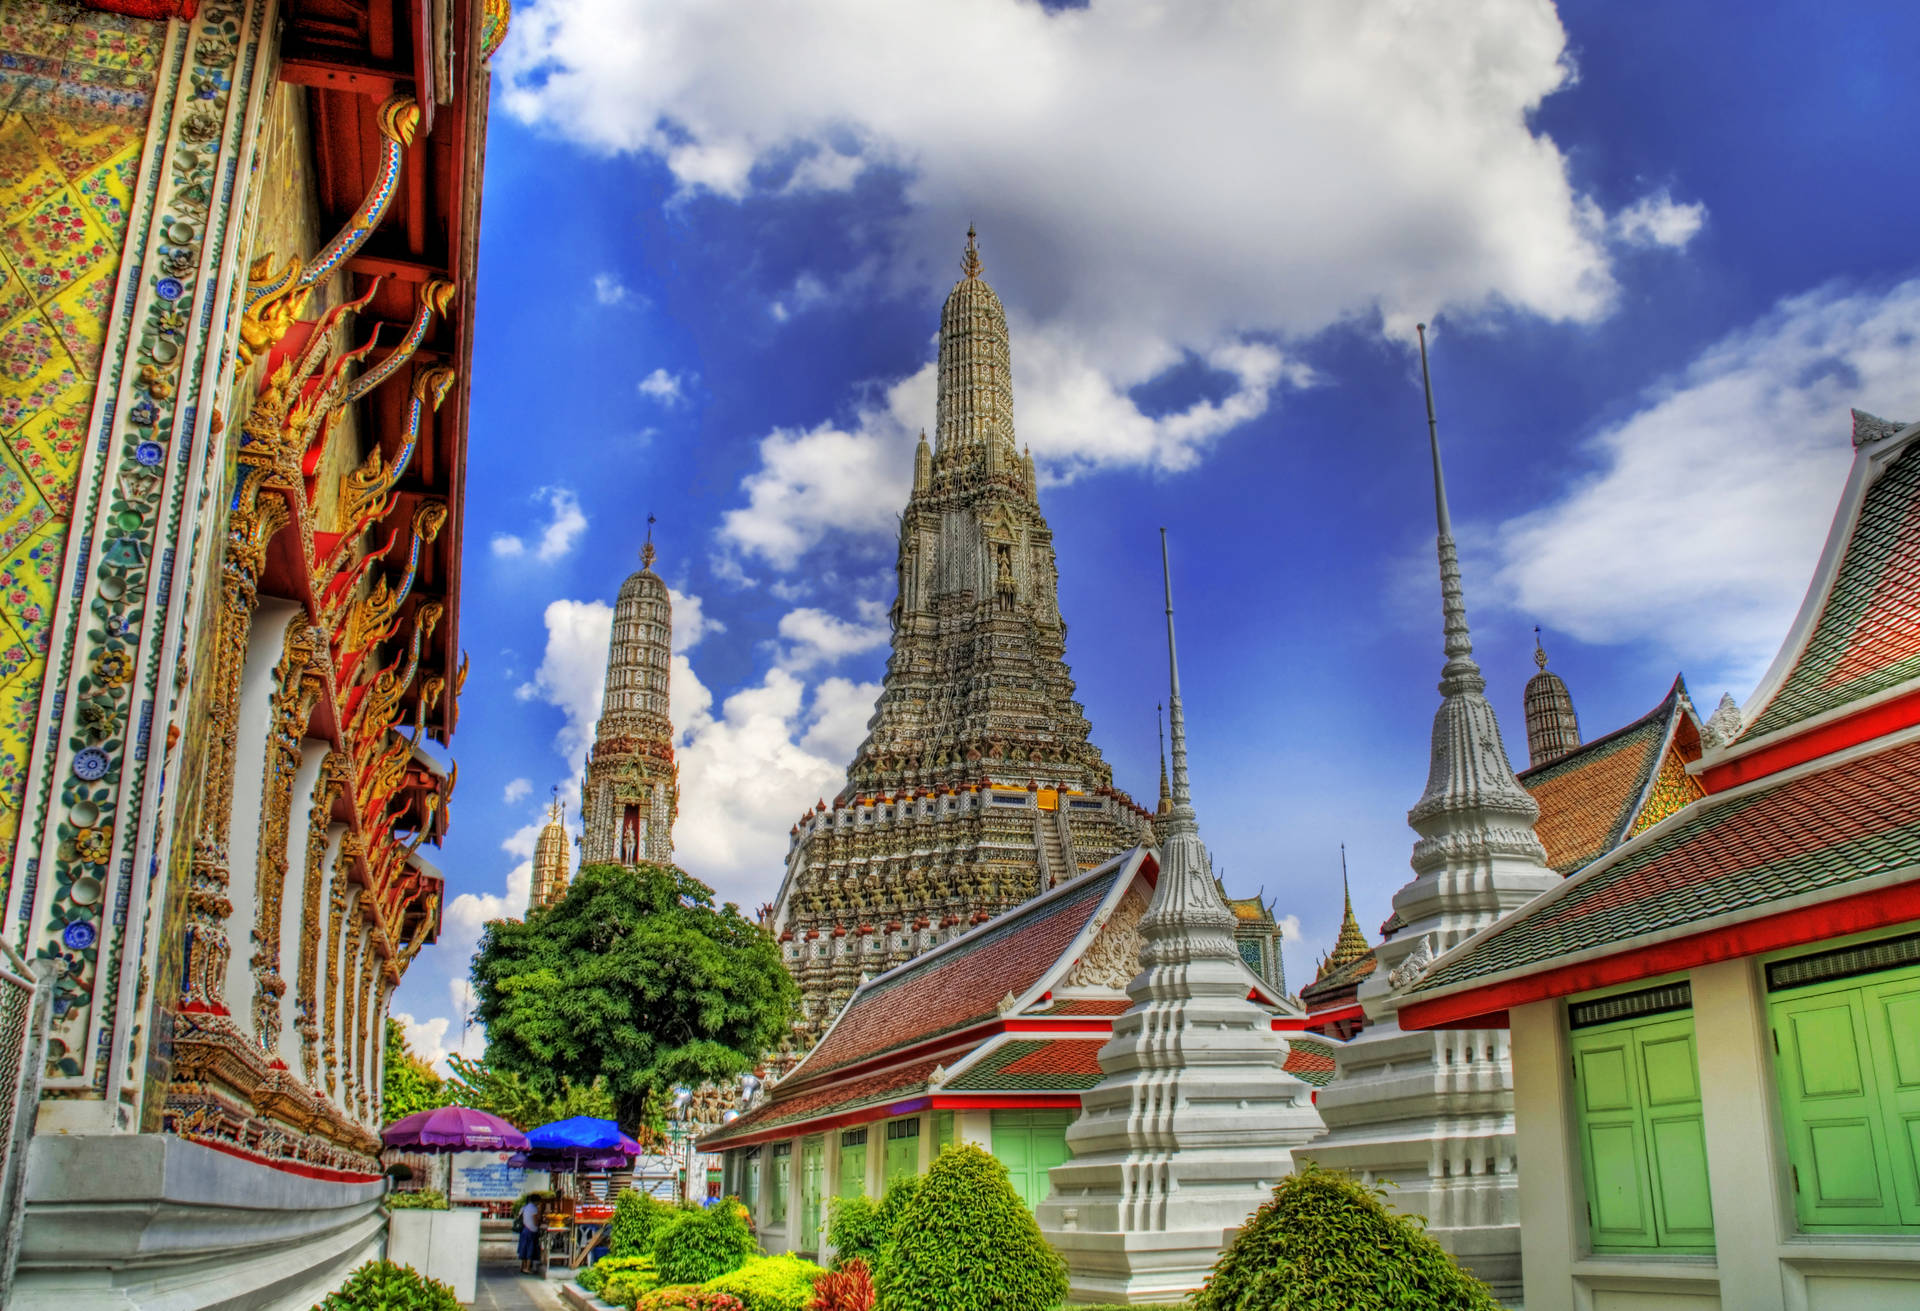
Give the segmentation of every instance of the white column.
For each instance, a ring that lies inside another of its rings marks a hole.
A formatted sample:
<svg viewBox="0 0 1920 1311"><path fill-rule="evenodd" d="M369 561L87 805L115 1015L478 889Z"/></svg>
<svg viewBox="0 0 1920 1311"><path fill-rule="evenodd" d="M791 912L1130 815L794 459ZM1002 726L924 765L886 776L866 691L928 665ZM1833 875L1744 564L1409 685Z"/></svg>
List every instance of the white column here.
<svg viewBox="0 0 1920 1311"><path fill-rule="evenodd" d="M963 1110L954 1112L955 1142L972 1143L991 1153L992 1149L992 1126L990 1110Z"/></svg>
<svg viewBox="0 0 1920 1311"><path fill-rule="evenodd" d="M1770 1042L1757 965L1741 958L1693 970L1691 981L1704 1128L1722 1306L1747 1311L1784 1311L1785 1301L1778 1250L1790 1212L1772 1126L1773 1077L1765 1051Z"/></svg>
<svg viewBox="0 0 1920 1311"><path fill-rule="evenodd" d="M254 981L249 963L254 947L252 931L258 916L258 833L263 808L264 776L268 736L271 726L276 667L282 657L287 626L302 610L297 604L273 598L262 598L249 633L238 710L238 738L233 767L232 821L228 844L229 898L232 908L225 925L230 953L226 976L224 1003L243 1032L250 1032Z"/></svg>
<svg viewBox="0 0 1920 1311"><path fill-rule="evenodd" d="M884 1184L888 1121L881 1121L869 1126L869 1134L865 1188L867 1196L877 1202L883 1194Z"/></svg>
<svg viewBox="0 0 1920 1311"><path fill-rule="evenodd" d="M300 1038L297 1031L299 995L298 991L311 812L322 766L330 751L325 740L303 739L301 763L296 773L287 828L286 876L281 895L278 972L285 989L281 998L277 1056L304 1080ZM326 915L325 888L326 869L323 848L321 870L322 893L317 912L322 932ZM331 826L319 836L324 845L331 834Z"/></svg>
<svg viewBox="0 0 1920 1311"><path fill-rule="evenodd" d="M1516 1007L1509 1012L1520 1207L1520 1239L1527 1311L1575 1311L1572 1266L1587 1241L1580 1218L1584 1205L1584 1178L1571 1102L1569 1051L1561 1004L1556 998Z"/></svg>

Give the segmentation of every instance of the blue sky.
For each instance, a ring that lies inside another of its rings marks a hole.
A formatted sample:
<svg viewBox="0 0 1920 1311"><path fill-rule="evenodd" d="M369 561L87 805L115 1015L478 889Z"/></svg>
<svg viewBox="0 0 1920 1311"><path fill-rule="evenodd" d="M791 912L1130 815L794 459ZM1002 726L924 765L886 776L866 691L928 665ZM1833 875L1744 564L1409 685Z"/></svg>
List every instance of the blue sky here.
<svg viewBox="0 0 1920 1311"><path fill-rule="evenodd" d="M1908 6L1548 5L1537 1L1039 6L1014 0L826 0L774 10L742 0L538 0L518 7L495 69L477 306L461 635L474 660L455 744L462 780L441 862L451 897L441 944L420 956L395 1002L423 1050L459 1042L466 961L483 920L519 910L543 803L556 783L571 805L598 698L610 602L655 512L661 571L676 591L681 863L750 910L777 890L788 827L802 807L837 790L883 672L894 515L904 501L913 434L933 421L933 336L969 221L1012 322L1017 428L1042 468L1078 691L1120 785L1150 801L1156 778L1154 706L1164 693L1156 527L1171 532L1198 811L1231 891L1261 890L1298 923L1286 967L1298 987L1338 929L1340 842L1346 842L1361 923L1377 926L1406 870L1441 657L1432 513L1412 323L1431 319L1436 392L1478 653L1516 762L1526 755L1520 703L1537 622L1591 737L1637 717L1684 671L1700 708L1750 692L1803 592L1849 459L1847 407L1920 417L1920 260L1913 243L1915 126L1896 94L1920 19Z"/></svg>

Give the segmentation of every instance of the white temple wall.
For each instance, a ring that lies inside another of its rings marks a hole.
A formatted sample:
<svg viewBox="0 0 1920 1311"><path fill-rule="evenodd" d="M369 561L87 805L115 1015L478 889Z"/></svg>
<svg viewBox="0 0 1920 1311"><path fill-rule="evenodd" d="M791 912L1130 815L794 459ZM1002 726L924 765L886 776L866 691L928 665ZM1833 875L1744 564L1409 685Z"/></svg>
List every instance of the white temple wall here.
<svg viewBox="0 0 1920 1311"><path fill-rule="evenodd" d="M303 1072L297 1022L299 960L304 921L305 888L311 811L329 746L324 740L306 739L302 743L302 759L295 778L287 830L286 881L281 894L278 973L286 988L281 998L277 1054L291 1071ZM325 905L323 896L318 912L324 923Z"/></svg>
<svg viewBox="0 0 1920 1311"><path fill-rule="evenodd" d="M275 669L281 659L288 624L303 611L294 603L270 597L260 602L250 633L241 681L232 804L233 822L228 841L229 897L232 907L226 930L231 953L224 987L224 1004L242 1027L248 1029L255 984L248 963L254 947L251 930L258 917L259 825L263 810L265 760L272 717L271 703L277 687Z"/></svg>
<svg viewBox="0 0 1920 1311"><path fill-rule="evenodd" d="M342 838L348 830L345 824L336 822L329 825L324 836L325 848L322 860L322 889L317 933L313 1003L313 1021L316 1031L315 1044L317 1057L321 1063L315 1091L327 1096L324 1060L326 1021L336 991L329 983L329 962L338 955L338 944L332 938L344 936L346 921L343 912L340 933L330 936L334 879L346 877L345 871L335 872Z"/></svg>

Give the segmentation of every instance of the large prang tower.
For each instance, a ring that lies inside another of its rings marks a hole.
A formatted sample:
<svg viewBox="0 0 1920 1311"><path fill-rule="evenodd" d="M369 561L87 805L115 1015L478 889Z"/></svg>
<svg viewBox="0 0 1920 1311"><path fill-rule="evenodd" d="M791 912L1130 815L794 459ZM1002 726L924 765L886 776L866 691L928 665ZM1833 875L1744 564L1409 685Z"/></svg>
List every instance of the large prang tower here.
<svg viewBox="0 0 1920 1311"><path fill-rule="evenodd" d="M804 999L799 1040L816 1039L858 983L1137 844L1153 841L1145 812L1112 786L1111 770L1095 747L1067 665L1051 532L1039 507L1033 463L1015 444L1009 341L1004 307L985 280L971 229L958 281L944 304L940 320L936 435L931 450L923 433L915 453L912 492L901 519L891 658L869 731L849 767L847 788L829 806L824 799L796 825L773 923Z"/></svg>
<svg viewBox="0 0 1920 1311"><path fill-rule="evenodd" d="M624 581L615 606L602 708L582 787L583 832L581 858L583 864L670 863L672 856L672 826L677 814L678 789L669 701L672 626L669 590L652 568L655 555L649 531L640 569Z"/></svg>

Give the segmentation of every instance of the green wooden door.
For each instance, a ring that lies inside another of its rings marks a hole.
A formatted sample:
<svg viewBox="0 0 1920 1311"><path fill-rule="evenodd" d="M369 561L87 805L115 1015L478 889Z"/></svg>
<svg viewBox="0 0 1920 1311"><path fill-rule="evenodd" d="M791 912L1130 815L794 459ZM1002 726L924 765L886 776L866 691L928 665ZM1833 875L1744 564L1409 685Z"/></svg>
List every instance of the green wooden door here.
<svg viewBox="0 0 1920 1311"><path fill-rule="evenodd" d="M921 1121L917 1116L905 1119L889 1122L886 1127L885 1155L883 1165L883 1189L900 1178L918 1174Z"/></svg>
<svg viewBox="0 0 1920 1311"><path fill-rule="evenodd" d="M1047 1196L1050 1187L1049 1170L1071 1158L1064 1136L1075 1115L1071 1110L992 1111L992 1154L1007 1168L1012 1185L1031 1209Z"/></svg>
<svg viewBox="0 0 1920 1311"><path fill-rule="evenodd" d="M1575 1078L1577 1120L1582 1151L1591 1243L1595 1252L1644 1250L1712 1251L1712 1218L1692 1018L1663 1018L1610 1024L1574 1033L1571 1038Z"/></svg>
<svg viewBox="0 0 1920 1311"><path fill-rule="evenodd" d="M837 1195L843 1198L865 1196L868 1144L868 1131L863 1128L842 1133L841 1138Z"/></svg>
<svg viewBox="0 0 1920 1311"><path fill-rule="evenodd" d="M795 1246L799 1251L818 1251L820 1243L820 1227L824 1186L825 1140L821 1135L804 1139L802 1147L801 1185L801 1223Z"/></svg>
<svg viewBox="0 0 1920 1311"><path fill-rule="evenodd" d="M783 1225L787 1222L790 1185L789 1177L792 1160L790 1143L780 1143L773 1146L769 1181L769 1225Z"/></svg>
<svg viewBox="0 0 1920 1311"><path fill-rule="evenodd" d="M1920 970L1909 969L1822 987L1795 990L1773 1002L1771 1012L1778 1081L1798 1218L1804 1229L1827 1232L1908 1232L1920 1227Z"/></svg>

